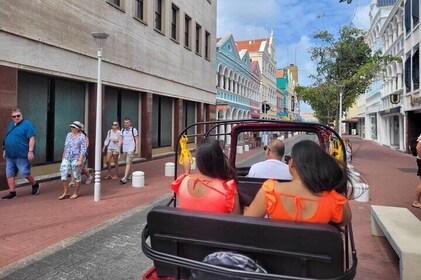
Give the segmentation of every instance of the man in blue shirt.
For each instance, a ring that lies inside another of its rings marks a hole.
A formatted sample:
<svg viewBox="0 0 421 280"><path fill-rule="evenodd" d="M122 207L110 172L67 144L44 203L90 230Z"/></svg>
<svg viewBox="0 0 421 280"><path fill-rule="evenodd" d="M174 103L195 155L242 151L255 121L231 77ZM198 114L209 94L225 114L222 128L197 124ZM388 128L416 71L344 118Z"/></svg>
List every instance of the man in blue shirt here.
<svg viewBox="0 0 421 280"><path fill-rule="evenodd" d="M12 110L12 122L9 123L7 129L7 134L4 142L3 151L3 156L6 160L6 176L10 193L2 197L2 199L11 199L16 197L15 184L15 180L18 172L28 180L32 187L31 195L35 196L39 194L40 187L31 174L31 168L30 163L34 158L35 138L36 134L32 123L28 120L24 119L21 110L17 108Z"/></svg>

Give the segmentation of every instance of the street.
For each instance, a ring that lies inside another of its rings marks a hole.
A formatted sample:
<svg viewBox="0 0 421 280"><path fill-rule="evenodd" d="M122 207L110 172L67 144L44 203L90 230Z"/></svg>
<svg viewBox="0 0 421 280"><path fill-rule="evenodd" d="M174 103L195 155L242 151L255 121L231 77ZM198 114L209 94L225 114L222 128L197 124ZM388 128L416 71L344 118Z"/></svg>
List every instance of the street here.
<svg viewBox="0 0 421 280"><path fill-rule="evenodd" d="M44 184L43 191L38 197L34 198L23 195L17 199L1 203L2 210L0 222L0 244L3 254L10 255L14 254L16 260L9 264L4 260L0 275L1 279L139 279L145 269L150 268L151 262L142 254L140 234L145 222L146 214L153 205L166 203L171 195L167 184L173 179L163 176L163 165L169 158L135 165L135 170L144 170L147 175L147 185L143 188L135 188L105 181L103 200L99 204L91 201L92 188L85 188L82 197L75 201L60 202L56 198L60 191L59 181ZM370 202L349 201L353 214L353 227L358 259L357 275L355 279L399 279L399 260L386 238L372 236L370 224L370 205L382 205L408 208L417 218L421 219L421 211L410 206L418 179L415 174L415 160L412 156L398 152L373 142L354 137L351 140L354 150L353 166L370 186ZM26 219L16 218L13 225L7 223L5 212L17 213L18 218L25 214ZM262 147L257 147L241 155L243 160L261 153ZM79 209L77 217L73 213L75 206ZM42 212L51 214L38 218ZM22 244L29 250L21 251ZM79 227L80 233L73 231ZM106 214L109 218L101 220ZM36 224L29 223L35 220ZM12 238L18 233L17 238Z"/></svg>

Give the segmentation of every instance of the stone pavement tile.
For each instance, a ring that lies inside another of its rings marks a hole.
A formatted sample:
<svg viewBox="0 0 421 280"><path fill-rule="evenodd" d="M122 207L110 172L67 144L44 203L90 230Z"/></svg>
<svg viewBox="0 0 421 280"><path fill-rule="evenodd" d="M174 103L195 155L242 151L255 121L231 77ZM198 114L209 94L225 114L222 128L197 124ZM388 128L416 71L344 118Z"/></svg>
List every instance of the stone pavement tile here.
<svg viewBox="0 0 421 280"><path fill-rule="evenodd" d="M415 167L415 160L412 156L398 152L378 144L372 141L362 140L358 138L351 138L354 153L352 164L355 168L362 176L369 187L370 201L366 202L350 201L353 217L352 221L353 225L355 243L358 257L357 275L356 279L399 279L399 259L391 246L385 237L371 236L370 205L382 205L408 208L410 211L420 219L421 217L421 211L414 211L410 205L414 195L416 186L419 180L415 173L410 173L402 172L402 168L406 168L410 169Z"/></svg>

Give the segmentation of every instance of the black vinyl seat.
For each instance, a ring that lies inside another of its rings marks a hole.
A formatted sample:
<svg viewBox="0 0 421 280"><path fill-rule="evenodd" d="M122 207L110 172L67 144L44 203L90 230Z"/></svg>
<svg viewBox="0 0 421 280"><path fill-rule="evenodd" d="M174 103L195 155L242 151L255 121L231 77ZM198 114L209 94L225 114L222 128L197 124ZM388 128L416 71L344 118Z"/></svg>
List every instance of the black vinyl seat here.
<svg viewBox="0 0 421 280"><path fill-rule="evenodd" d="M357 259L352 236L352 228L347 226L345 232L341 232L337 227L329 224L320 224L300 223L224 214L211 214L172 207L157 206L150 211L147 218L147 225L142 232L142 248L146 256L153 260L158 276L168 276L176 279L189 277L191 269L196 269L229 275L242 276L249 279L352 279L355 275ZM259 275L248 272L237 272L202 263L203 258L209 254L218 251L232 251L243 254L253 259L263 267L268 273ZM352 264L349 268L349 256L348 241L351 245L352 259ZM146 242L149 236L151 245Z"/></svg>
<svg viewBox="0 0 421 280"><path fill-rule="evenodd" d="M263 184L267 179L265 178L257 178L253 177L239 176L238 179L237 188L239 196L240 206L242 210L245 206L249 206L254 199L257 193ZM289 182L292 180L276 180L279 182Z"/></svg>

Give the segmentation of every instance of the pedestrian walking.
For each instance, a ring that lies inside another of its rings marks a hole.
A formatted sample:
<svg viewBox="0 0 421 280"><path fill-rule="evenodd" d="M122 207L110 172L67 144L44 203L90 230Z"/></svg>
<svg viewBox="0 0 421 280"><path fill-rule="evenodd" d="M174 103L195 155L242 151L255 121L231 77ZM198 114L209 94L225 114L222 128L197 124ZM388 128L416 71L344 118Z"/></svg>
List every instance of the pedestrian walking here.
<svg viewBox="0 0 421 280"><path fill-rule="evenodd" d="M139 154L138 149L139 138L137 129L131 126L131 118L124 118L124 127L122 130L122 151L125 158L126 163L124 177L119 181L123 184L126 184L128 180L130 180L132 176L133 171L133 167L132 163L134 156Z"/></svg>
<svg viewBox="0 0 421 280"><path fill-rule="evenodd" d="M417 168L418 166L417 176L419 176L420 181L417 187L416 188L416 192L415 199L412 204L412 206L417 208L421 208L420 198L421 196L421 133L417 139L417 143L416 147L417 157L416 162L417 160Z"/></svg>
<svg viewBox="0 0 421 280"><path fill-rule="evenodd" d="M7 133L3 145L3 158L6 159L6 176L9 189L9 193L1 198L4 199L11 199L16 197L15 182L18 172L28 180L32 187L32 196L39 195L40 187L31 174L31 168L30 161L34 160L35 148L35 139L36 133L33 124L28 120L23 118L23 114L19 108L14 108L12 111L12 120L7 127Z"/></svg>
<svg viewBox="0 0 421 280"><path fill-rule="evenodd" d="M81 171L81 175L84 174L85 174L87 178L85 182L85 184L91 184L93 180L93 176L91 176L87 165L88 163L88 158L87 160L88 154L88 149L87 149L84 157L83 164ZM81 129L80 131L85 137L87 148L88 148L89 144L89 139L86 133L85 132L85 128L84 124L80 123L79 121L75 121L74 124L78 125ZM73 174L72 172L71 182L70 180L69 186L71 187L75 186L75 183Z"/></svg>
<svg viewBox="0 0 421 280"><path fill-rule="evenodd" d="M66 137L62 159L62 162L60 168L61 180L63 184L64 192L58 199L60 200L70 198L75 199L79 196L78 193L80 187L81 179L81 174L83 163L87 148L86 137L81 131L82 127L80 122L76 121L70 125L71 132L68 133ZM71 171L74 177L75 185L75 189L71 197L69 191L69 186L68 177Z"/></svg>
<svg viewBox="0 0 421 280"><path fill-rule="evenodd" d="M121 148L122 140L122 133L120 130L119 122L115 120L112 124L112 128L107 133L107 137L104 141L104 145L102 151L106 153L107 175L106 174L105 179L118 179L118 171L119 167L118 160ZM113 176L111 170L111 159L113 159L115 172Z"/></svg>

